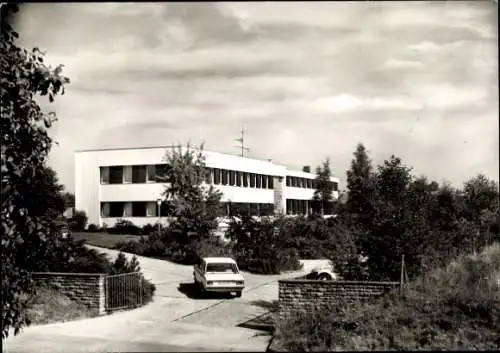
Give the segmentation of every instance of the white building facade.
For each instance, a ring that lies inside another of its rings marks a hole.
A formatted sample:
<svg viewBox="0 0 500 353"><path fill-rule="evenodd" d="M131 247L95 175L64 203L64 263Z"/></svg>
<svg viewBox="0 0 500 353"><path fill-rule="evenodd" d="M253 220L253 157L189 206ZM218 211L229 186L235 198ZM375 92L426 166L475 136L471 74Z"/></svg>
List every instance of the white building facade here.
<svg viewBox="0 0 500 353"><path fill-rule="evenodd" d="M164 199L163 194L167 185L156 178L166 167L165 156L170 146L161 147L76 151L75 156L75 208L86 212L89 224L113 226L120 219L128 220L139 226L156 223L169 216L167 211L157 205L157 199ZM315 180L316 175L308 172L288 170L285 166L266 161L209 151L203 151L207 172L205 181L221 191L225 214L236 208L244 208L252 215L270 215L280 213L293 215L308 213L315 188ZM332 177L334 199L338 199L338 179Z"/></svg>

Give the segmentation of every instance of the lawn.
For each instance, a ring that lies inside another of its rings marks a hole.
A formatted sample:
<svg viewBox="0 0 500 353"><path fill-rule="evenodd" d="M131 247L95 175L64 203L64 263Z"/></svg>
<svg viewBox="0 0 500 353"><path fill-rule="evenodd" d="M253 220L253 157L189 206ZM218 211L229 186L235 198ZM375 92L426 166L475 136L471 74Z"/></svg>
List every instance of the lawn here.
<svg viewBox="0 0 500 353"><path fill-rule="evenodd" d="M118 242L123 241L139 241L141 236L135 235L110 234L103 232L75 232L72 234L75 240L85 240L85 244L112 249L113 249Z"/></svg>

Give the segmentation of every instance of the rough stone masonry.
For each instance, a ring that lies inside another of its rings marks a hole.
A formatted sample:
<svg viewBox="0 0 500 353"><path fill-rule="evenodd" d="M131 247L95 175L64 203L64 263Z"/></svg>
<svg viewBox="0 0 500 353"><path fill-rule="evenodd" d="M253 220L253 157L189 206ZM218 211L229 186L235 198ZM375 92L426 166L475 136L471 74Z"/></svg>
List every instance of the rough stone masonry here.
<svg viewBox="0 0 500 353"><path fill-rule="evenodd" d="M105 274L70 273L41 272L32 273L35 283L56 289L62 294L67 296L76 302L86 305L96 315L101 315L105 313Z"/></svg>
<svg viewBox="0 0 500 353"><path fill-rule="evenodd" d="M360 281L328 281L297 279L292 279L288 280L279 280L279 313L281 317L291 314L292 312L307 311L314 308L318 309L331 305L335 305L339 300L348 301L364 300L381 296L390 290L399 286L400 282L382 282Z"/></svg>

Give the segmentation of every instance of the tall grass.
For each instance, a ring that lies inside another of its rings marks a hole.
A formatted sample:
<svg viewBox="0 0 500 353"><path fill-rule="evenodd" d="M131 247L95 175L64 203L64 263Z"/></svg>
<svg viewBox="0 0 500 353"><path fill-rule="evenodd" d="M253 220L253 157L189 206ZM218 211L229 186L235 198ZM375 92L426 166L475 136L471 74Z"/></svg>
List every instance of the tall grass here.
<svg viewBox="0 0 500 353"><path fill-rule="evenodd" d="M276 334L275 339L283 349L296 351L335 350L496 350L500 349L500 244L495 244L479 254L475 255L460 256L446 267L437 269L409 284L402 297L395 292L372 303L357 303L350 305L339 305L326 310L301 314L276 320Z"/></svg>
<svg viewBox="0 0 500 353"><path fill-rule="evenodd" d="M29 306L26 314L32 324L45 324L57 322L64 322L94 316L90 309L84 305L75 302L66 296L53 289L43 286L41 286L36 288L36 293L29 298Z"/></svg>

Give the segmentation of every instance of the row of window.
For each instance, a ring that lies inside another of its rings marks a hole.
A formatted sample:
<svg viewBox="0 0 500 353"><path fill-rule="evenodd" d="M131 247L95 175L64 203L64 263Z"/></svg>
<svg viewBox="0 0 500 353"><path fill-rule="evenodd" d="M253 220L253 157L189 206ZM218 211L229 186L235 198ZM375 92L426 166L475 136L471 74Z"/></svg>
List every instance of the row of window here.
<svg viewBox="0 0 500 353"><path fill-rule="evenodd" d="M101 217L113 217L117 218L124 217L158 217L158 206L156 202L152 201L150 202L101 202ZM222 204L220 216L228 216L246 214L253 216L266 216L274 214L274 204L264 203L236 203L228 202ZM167 204L162 203L160 208L160 213L163 218L167 216L172 212L169 212Z"/></svg>
<svg viewBox="0 0 500 353"><path fill-rule="evenodd" d="M312 208L312 201L308 200L286 199L286 210L288 215L307 215L311 213L313 209ZM323 212L326 216L334 213L334 206L331 202L323 205Z"/></svg>
<svg viewBox="0 0 500 353"><path fill-rule="evenodd" d="M317 183L315 179L310 179L298 177L288 176L286 178L286 186L291 187L305 188L312 189L316 189L317 187ZM338 183L334 182L330 182L332 186L334 191L338 191Z"/></svg>
<svg viewBox="0 0 500 353"><path fill-rule="evenodd" d="M165 182L164 177L168 171L168 164L157 164L155 165L114 166L100 168L100 174L101 184L145 183L154 182ZM274 185L274 177L270 175L265 175L215 168L206 168L205 182L209 184L269 189L273 189ZM290 176L286 176L286 186L291 187L316 189L316 180ZM338 191L338 183L332 182L334 191Z"/></svg>

